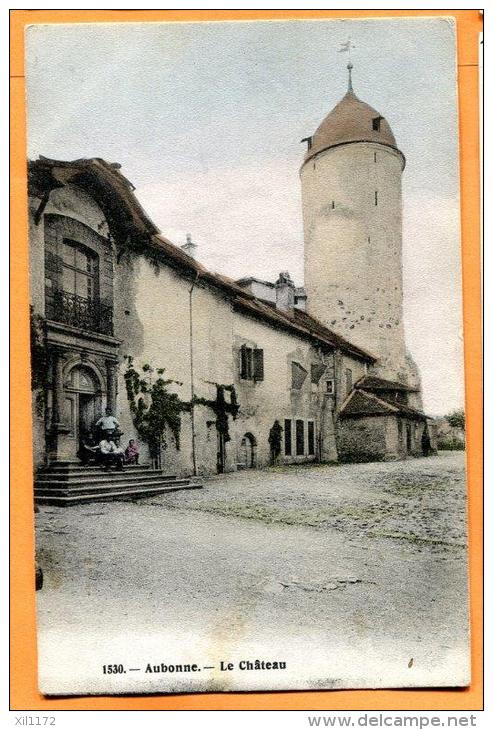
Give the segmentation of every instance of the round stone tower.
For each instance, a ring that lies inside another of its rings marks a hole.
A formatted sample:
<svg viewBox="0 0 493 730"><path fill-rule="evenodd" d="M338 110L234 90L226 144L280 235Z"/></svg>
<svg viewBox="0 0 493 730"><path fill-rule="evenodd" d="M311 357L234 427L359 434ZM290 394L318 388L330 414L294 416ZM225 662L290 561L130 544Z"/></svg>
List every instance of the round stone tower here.
<svg viewBox="0 0 493 730"><path fill-rule="evenodd" d="M307 138L308 146L301 172L305 251L304 256L305 286L307 293L307 311L331 329L378 357L374 372L383 377L419 386L418 370L406 350L403 320L402 245L402 211L401 178L406 159L398 148L390 126L384 117L354 94L351 81L352 63L348 63L349 83L347 93L322 122L311 138Z"/></svg>

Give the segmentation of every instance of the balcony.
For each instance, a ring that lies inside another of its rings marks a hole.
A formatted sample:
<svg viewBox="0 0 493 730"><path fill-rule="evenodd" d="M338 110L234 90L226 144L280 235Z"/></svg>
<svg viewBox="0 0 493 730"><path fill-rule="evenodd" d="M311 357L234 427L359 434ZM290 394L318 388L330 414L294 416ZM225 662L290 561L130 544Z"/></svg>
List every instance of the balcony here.
<svg viewBox="0 0 493 730"><path fill-rule="evenodd" d="M113 314L112 307L97 300L92 300L70 293L62 291L56 291L51 302L47 301L46 306L48 319L85 330L113 336Z"/></svg>

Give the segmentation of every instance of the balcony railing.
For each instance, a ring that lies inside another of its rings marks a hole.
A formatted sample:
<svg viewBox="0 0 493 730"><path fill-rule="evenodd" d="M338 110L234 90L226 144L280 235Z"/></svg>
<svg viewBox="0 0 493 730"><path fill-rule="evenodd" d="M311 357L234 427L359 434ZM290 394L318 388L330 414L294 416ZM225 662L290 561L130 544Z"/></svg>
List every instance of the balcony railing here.
<svg viewBox="0 0 493 730"><path fill-rule="evenodd" d="M85 330L109 335L113 335L113 316L112 307L97 300L91 300L74 294L61 291L56 291L50 306L47 301L47 316L57 322L67 324Z"/></svg>

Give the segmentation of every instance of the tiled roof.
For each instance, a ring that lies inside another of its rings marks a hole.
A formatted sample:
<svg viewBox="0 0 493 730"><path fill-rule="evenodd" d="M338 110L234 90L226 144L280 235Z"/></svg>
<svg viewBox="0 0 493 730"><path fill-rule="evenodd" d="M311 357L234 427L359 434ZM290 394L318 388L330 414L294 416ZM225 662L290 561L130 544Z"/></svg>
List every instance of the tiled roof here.
<svg viewBox="0 0 493 730"><path fill-rule="evenodd" d="M321 343L328 345L332 348L338 348L351 355L368 362L376 362L376 357L344 339L328 329L317 320L298 309L293 309L290 315L276 308L275 304L254 298L245 299L240 295L234 299L234 307L255 317L266 320L270 323Z"/></svg>
<svg viewBox="0 0 493 730"><path fill-rule="evenodd" d="M376 391L390 391L413 392L418 392L418 389L399 382L385 379L371 375L365 375L355 383L355 388Z"/></svg>
<svg viewBox="0 0 493 730"><path fill-rule="evenodd" d="M320 321L314 318L302 310L294 309L293 312L295 322L309 329L313 335L320 337L337 347L351 354L361 357L366 360L373 362L377 361L377 357L371 353L353 344L344 338L325 327Z"/></svg>
<svg viewBox="0 0 493 730"><path fill-rule="evenodd" d="M119 171L120 167L117 163L111 164L100 158L80 159L71 162L54 160L42 157L29 163L29 193L42 197L46 192L70 183L77 185L85 189L101 207L108 220L114 236L122 240L130 236L136 241L159 232L158 228L149 218L134 194L134 186Z"/></svg>
<svg viewBox="0 0 493 730"><path fill-rule="evenodd" d="M353 390L343 404L339 413L339 418L370 416L382 416L386 415L405 416L419 420L427 418L424 413L405 404L390 401L381 397L377 397L372 393L366 392L362 390L353 389Z"/></svg>

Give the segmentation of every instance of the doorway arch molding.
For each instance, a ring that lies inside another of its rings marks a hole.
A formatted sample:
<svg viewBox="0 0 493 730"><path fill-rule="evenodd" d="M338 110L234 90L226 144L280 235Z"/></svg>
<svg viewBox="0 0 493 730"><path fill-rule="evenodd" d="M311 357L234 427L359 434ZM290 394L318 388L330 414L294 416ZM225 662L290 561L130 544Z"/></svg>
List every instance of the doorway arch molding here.
<svg viewBox="0 0 493 730"><path fill-rule="evenodd" d="M106 385L106 380L105 376L97 364L90 359L76 355L66 361L63 373L63 380L65 389L70 390L70 378L73 370L77 368L89 370L97 383L97 392L101 394L105 394L107 390Z"/></svg>

